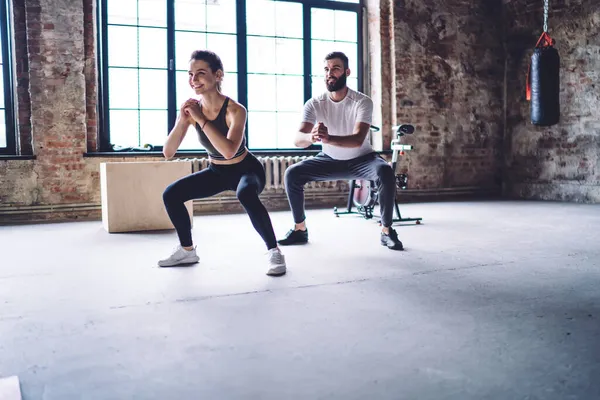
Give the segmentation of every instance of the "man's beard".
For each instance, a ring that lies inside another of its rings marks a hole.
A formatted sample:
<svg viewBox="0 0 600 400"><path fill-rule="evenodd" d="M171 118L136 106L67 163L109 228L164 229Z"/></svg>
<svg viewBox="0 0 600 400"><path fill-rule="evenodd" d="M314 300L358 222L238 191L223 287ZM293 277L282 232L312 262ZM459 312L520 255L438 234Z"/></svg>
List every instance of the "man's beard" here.
<svg viewBox="0 0 600 400"><path fill-rule="evenodd" d="M343 89L346 85L347 76L344 74L337 79L332 83L330 84L326 79L326 83L327 89L330 92L334 92Z"/></svg>

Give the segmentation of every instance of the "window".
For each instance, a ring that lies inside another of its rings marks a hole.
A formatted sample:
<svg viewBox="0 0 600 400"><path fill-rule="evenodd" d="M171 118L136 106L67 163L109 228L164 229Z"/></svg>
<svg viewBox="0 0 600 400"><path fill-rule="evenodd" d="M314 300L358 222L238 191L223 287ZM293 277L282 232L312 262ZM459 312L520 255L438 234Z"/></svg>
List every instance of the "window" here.
<svg viewBox="0 0 600 400"><path fill-rule="evenodd" d="M223 92L248 108L247 145L254 150L293 149L293 133L300 124L303 104L313 93L325 90L323 79L323 59L327 53L338 50L346 53L350 60L351 76L348 80L349 87L360 90L362 81L361 60L361 9L358 1L300 0L104 0L98 8L100 25L100 81L101 150L110 150L113 146L136 147L148 144L161 146L174 123L181 104L195 93L188 86L187 68L190 54L197 49L211 49L222 58L225 71ZM201 150L193 126L179 150Z"/></svg>
<svg viewBox="0 0 600 400"><path fill-rule="evenodd" d="M277 148L293 148L292 135L283 132L292 132L299 123L301 106L304 100L303 21L303 5L299 3L261 0L249 0L246 14L248 67L248 105L249 147L262 149Z"/></svg>
<svg viewBox="0 0 600 400"><path fill-rule="evenodd" d="M167 37L166 0L107 0L108 14L107 25L108 43L107 49L109 115L111 135L115 144L131 146L139 146L147 143L156 144L164 140L164 131L168 124L168 102Z"/></svg>
<svg viewBox="0 0 600 400"><path fill-rule="evenodd" d="M193 50L200 49L209 49L215 51L222 60L225 72L222 88L223 92L234 99L237 99L237 43L236 4L235 0L202 1L194 0L175 0L175 57L176 79L176 106L178 111L180 105L194 94L188 86L188 61ZM188 150L199 149L201 146L197 138L194 127L190 127L189 131L180 147L180 150ZM162 131L161 144L165 138L165 130Z"/></svg>
<svg viewBox="0 0 600 400"><path fill-rule="evenodd" d="M13 91L12 66L10 62L11 56L10 47L9 24L10 20L8 10L8 5L6 1L2 0L0 3L0 12L1 16L0 27L0 72L1 76L0 83L0 90L2 94L0 97L0 154L16 154L15 126L13 102L14 100Z"/></svg>
<svg viewBox="0 0 600 400"><path fill-rule="evenodd" d="M358 62L357 17L356 13L348 11L313 8L311 11L311 37L312 81L313 93L323 91L323 55L334 49L344 52L349 59L349 66L351 73L347 81L347 86L358 91L358 77L356 74L358 71Z"/></svg>

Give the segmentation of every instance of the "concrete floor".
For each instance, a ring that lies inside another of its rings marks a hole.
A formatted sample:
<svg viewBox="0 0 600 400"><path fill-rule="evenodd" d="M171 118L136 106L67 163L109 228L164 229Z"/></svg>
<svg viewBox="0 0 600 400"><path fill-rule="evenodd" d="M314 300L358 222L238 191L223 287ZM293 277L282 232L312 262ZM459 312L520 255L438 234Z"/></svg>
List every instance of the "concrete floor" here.
<svg viewBox="0 0 600 400"><path fill-rule="evenodd" d="M600 390L600 206L533 202L459 202L403 205L404 216L423 216L425 224L397 227L407 251L394 252L379 246L377 223L355 216L333 217L331 210L308 211L310 245L284 249L290 270L284 278L267 278L263 245L244 214L196 217L194 232L202 262L192 268L156 269L156 260L168 254L176 242L174 232L126 234L107 234L99 222L0 227L0 377L19 376L24 399L371 399L598 399ZM271 214L278 237L290 227L290 212Z"/></svg>

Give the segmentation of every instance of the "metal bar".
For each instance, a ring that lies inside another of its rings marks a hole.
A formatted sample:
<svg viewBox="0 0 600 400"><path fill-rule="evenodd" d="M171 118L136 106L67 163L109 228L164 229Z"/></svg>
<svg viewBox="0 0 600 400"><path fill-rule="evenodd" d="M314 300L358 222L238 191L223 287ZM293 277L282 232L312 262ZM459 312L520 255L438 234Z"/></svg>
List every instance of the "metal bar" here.
<svg viewBox="0 0 600 400"><path fill-rule="evenodd" d="M246 0L236 0L236 32L237 38L237 66L238 88L238 96L237 101L248 109L248 95L247 91L248 85L247 46L247 35L246 12ZM249 148L248 125L248 119L247 117L245 132L246 144Z"/></svg>
<svg viewBox="0 0 600 400"><path fill-rule="evenodd" d="M548 31L548 20L549 4L549 0L544 0L544 20L543 31L546 32Z"/></svg>
<svg viewBox="0 0 600 400"><path fill-rule="evenodd" d="M98 146L100 151L111 151L110 140L110 125L109 100L109 90L108 67L109 63L108 48L108 25L107 0L100 0L97 10L97 15L99 26L99 31L97 43L99 56L97 61L98 65L98 85L100 89L98 92L98 115L99 119L98 124Z"/></svg>
<svg viewBox="0 0 600 400"><path fill-rule="evenodd" d="M167 119L167 129L166 136L170 132L175 125L178 109L178 105L176 101L176 76L175 65L176 61L175 57L175 0L168 0L166 5L167 29L167 64L168 68L167 77L168 75L167 84L168 86L167 91L168 95L167 102L167 110L168 114Z"/></svg>
<svg viewBox="0 0 600 400"><path fill-rule="evenodd" d="M357 14L357 45L358 47L357 52L358 60L356 60L357 65L358 69L358 91L365 93L364 80L364 47L363 16L363 8L359 6Z"/></svg>
<svg viewBox="0 0 600 400"><path fill-rule="evenodd" d="M304 102L308 101L312 97L311 56L311 8L305 4L303 4L303 39L304 61Z"/></svg>
<svg viewBox="0 0 600 400"><path fill-rule="evenodd" d="M393 144L392 142L391 149L392 150L406 151L414 149L412 145L397 144Z"/></svg>
<svg viewBox="0 0 600 400"><path fill-rule="evenodd" d="M2 40L3 78L4 86L5 118L6 131L5 129L6 139L6 148L0 148L0 154L13 155L17 155L16 138L16 128L17 124L15 112L14 101L15 98L14 93L15 89L13 84L14 80L13 78L12 57L12 51L9 38L11 37L8 33L8 29L11 19L7 7L8 5L6 1L0 1L0 12L2 20L2 33L1 31Z"/></svg>
<svg viewBox="0 0 600 400"><path fill-rule="evenodd" d="M324 0L278 0L276 1L285 2L301 3L304 5L311 8L313 7L338 10L358 11L361 6L360 3L349 3L336 1Z"/></svg>

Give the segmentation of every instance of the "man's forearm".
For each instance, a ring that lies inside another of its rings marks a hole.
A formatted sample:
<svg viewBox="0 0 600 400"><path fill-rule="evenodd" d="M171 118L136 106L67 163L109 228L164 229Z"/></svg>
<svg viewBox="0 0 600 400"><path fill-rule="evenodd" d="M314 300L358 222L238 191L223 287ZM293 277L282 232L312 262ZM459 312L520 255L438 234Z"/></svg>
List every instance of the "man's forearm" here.
<svg viewBox="0 0 600 400"><path fill-rule="evenodd" d="M313 144L312 138L312 134L310 133L306 133L298 131L295 138L294 144L298 147L304 148L308 147Z"/></svg>

